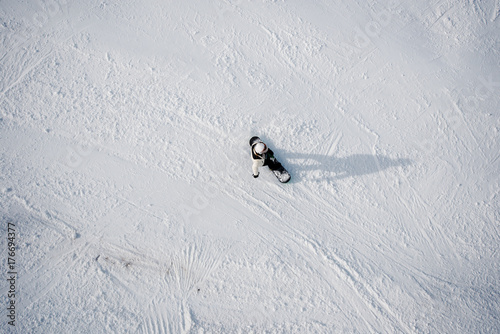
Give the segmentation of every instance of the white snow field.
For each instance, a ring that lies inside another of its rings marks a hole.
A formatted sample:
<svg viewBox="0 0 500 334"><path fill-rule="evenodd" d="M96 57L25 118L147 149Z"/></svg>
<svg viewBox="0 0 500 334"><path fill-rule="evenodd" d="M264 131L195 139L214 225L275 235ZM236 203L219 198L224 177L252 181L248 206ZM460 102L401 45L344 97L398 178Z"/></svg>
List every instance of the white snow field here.
<svg viewBox="0 0 500 334"><path fill-rule="evenodd" d="M500 333L500 0L456 0L383 1L345 0L240 0L140 1L4 0L0 2L0 185L1 333ZM282 185L265 166L257 179L252 178L249 138L256 135L265 140L292 175L291 182Z"/></svg>

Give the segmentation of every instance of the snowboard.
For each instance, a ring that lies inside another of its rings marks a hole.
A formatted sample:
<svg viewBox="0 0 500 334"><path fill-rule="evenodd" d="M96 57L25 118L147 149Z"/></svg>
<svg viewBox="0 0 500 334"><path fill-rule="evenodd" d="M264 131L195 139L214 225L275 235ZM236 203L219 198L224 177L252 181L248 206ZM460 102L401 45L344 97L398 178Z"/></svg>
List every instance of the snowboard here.
<svg viewBox="0 0 500 334"><path fill-rule="evenodd" d="M282 165L274 156L273 152L270 148L269 151L272 155L268 158L268 162L267 165L276 177L281 183L286 183L290 181L291 177L289 173ZM259 138L260 137L255 136L250 139L249 143L252 148L255 144L256 144L263 141Z"/></svg>

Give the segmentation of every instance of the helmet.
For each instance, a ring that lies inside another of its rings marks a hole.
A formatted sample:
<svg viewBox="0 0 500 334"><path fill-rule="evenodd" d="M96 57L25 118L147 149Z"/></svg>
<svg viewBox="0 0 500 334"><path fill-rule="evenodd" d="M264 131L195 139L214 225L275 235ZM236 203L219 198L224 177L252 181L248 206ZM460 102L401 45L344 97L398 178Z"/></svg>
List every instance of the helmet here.
<svg viewBox="0 0 500 334"><path fill-rule="evenodd" d="M261 142L257 144L256 144L254 148L254 149L257 154L262 154L267 152L268 150L267 145L265 143Z"/></svg>

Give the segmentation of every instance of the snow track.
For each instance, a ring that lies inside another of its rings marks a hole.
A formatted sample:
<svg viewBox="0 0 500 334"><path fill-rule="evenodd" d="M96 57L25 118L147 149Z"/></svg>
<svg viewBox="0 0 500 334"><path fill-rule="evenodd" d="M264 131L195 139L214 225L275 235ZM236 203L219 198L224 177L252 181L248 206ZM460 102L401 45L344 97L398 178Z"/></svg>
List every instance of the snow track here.
<svg viewBox="0 0 500 334"><path fill-rule="evenodd" d="M185 333L491 333L499 331L500 164L499 2L487 1L364 2L360 1L223 1L169 2L150 0L140 4L127 0L117 3L89 1L82 3L55 0L0 5L0 172L0 230L6 235L8 222L15 223L17 236L16 327L0 321L0 332ZM252 178L248 138L258 134L293 175L290 183L282 184L264 167L257 179ZM4 279L0 291L6 303L10 287ZM7 251L1 252L3 264L7 262ZM0 245L5 251L7 239L2 237Z"/></svg>

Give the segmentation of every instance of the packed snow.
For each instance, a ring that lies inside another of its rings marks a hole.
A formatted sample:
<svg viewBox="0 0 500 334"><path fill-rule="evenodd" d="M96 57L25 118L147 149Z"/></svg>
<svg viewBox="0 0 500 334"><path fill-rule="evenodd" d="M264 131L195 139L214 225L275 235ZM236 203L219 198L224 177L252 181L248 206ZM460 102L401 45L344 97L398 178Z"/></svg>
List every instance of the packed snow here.
<svg viewBox="0 0 500 334"><path fill-rule="evenodd" d="M31 0L0 2L0 117L1 311L0 333L500 333L500 0L430 0L414 1L312 0L102 1ZM262 137L293 177L283 185L265 166L256 180L252 177L249 138Z"/></svg>

